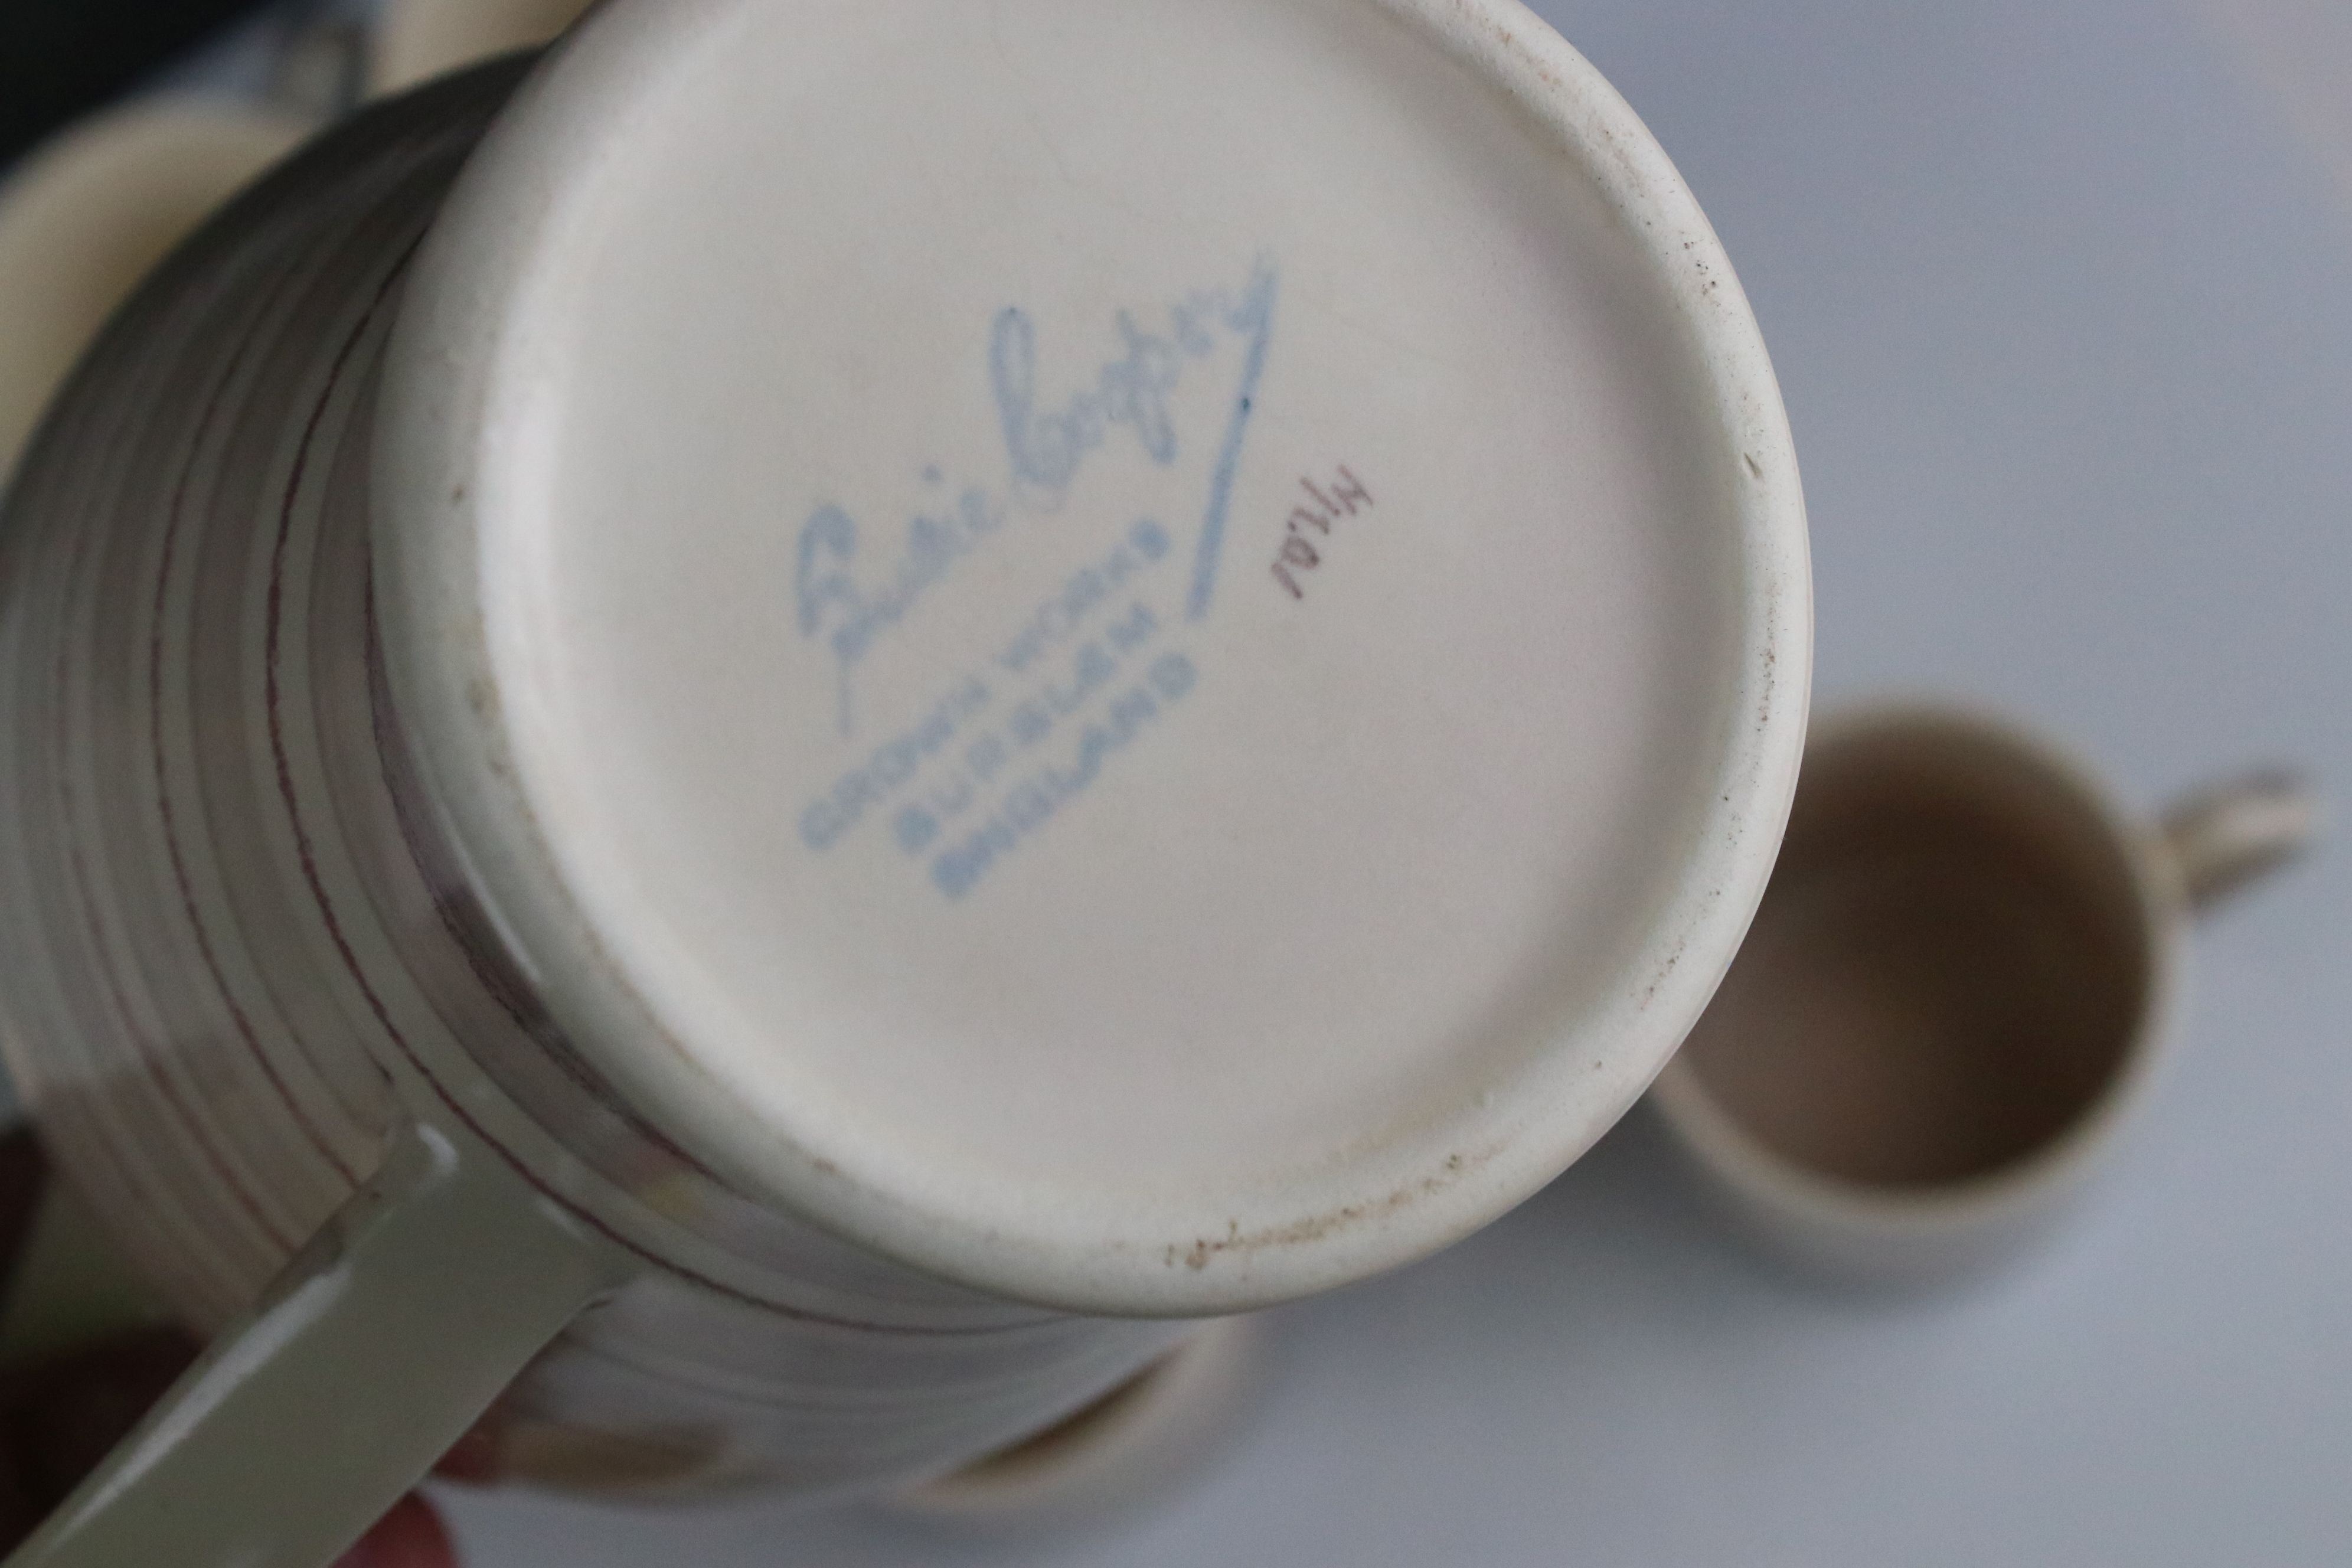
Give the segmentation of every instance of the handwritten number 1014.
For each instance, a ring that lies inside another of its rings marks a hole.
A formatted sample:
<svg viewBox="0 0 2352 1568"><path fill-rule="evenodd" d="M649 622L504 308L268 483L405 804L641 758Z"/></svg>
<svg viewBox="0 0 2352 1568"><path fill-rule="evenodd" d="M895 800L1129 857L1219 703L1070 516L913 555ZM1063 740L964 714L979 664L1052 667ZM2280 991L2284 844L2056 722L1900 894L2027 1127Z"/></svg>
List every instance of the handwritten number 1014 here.
<svg viewBox="0 0 2352 1568"><path fill-rule="evenodd" d="M1300 485L1309 500L1293 508L1286 523L1285 537L1270 571L1278 584L1296 601L1307 597L1300 578L1320 567L1331 544L1334 524L1374 509L1374 497L1348 466L1337 468L1338 479L1319 484L1311 479L1301 479Z"/></svg>

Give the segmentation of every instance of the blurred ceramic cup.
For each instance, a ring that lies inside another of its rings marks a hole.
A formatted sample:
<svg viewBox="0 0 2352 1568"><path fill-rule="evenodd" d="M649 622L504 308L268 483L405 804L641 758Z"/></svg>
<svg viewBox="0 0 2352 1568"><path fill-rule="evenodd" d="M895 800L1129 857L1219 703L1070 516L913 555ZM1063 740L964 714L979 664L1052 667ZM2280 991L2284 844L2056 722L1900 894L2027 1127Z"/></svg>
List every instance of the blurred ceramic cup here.
<svg viewBox="0 0 2352 1568"><path fill-rule="evenodd" d="M1859 1283L1931 1285L2009 1258L2045 1229L2108 1161L2176 1035L2186 927L2212 900L2299 851L2315 827L2314 803L2294 779L2266 773L2193 798L2149 826L2124 813L2090 775L2049 744L2003 721L1958 710L1909 706L1856 712L1815 726L1781 858L1748 939L1697 1028L1655 1087L1651 1102L1742 1229L1782 1258Z"/></svg>
<svg viewBox="0 0 2352 1568"><path fill-rule="evenodd" d="M104 322L166 255L230 196L289 152L307 131L301 121L203 98L150 100L85 121L33 153L0 183L0 489L47 405Z"/></svg>
<svg viewBox="0 0 2352 1568"><path fill-rule="evenodd" d="M1808 699L1811 591L1795 456L1759 333L1706 219L1630 109L1555 35L1501 0L1024 0L799 6L758 0L618 0L547 54L443 79L348 119L220 216L116 319L26 453L0 541L0 1042L58 1162L216 1353L37 1543L44 1567L166 1559L317 1568L462 1436L471 1471L637 1498L765 1485L813 1500L890 1493L1051 1426L1158 1360L1198 1321L1302 1298L1428 1255L1545 1184L1632 1105L1696 1018L1761 896L1795 783Z"/></svg>
<svg viewBox="0 0 2352 1568"><path fill-rule="evenodd" d="M1207 1460L1246 1415L1257 1389L1266 1329L1262 1318L1222 1319L1193 1331L1174 1350L1108 1395L1044 1431L947 1476L896 1496L892 1507L948 1531L993 1534L1061 1531L1096 1525L1133 1512L1160 1499Z"/></svg>
<svg viewBox="0 0 2352 1568"><path fill-rule="evenodd" d="M548 44L580 18L593 0L389 0L381 10L368 51L369 89L375 93L395 92L499 55Z"/></svg>

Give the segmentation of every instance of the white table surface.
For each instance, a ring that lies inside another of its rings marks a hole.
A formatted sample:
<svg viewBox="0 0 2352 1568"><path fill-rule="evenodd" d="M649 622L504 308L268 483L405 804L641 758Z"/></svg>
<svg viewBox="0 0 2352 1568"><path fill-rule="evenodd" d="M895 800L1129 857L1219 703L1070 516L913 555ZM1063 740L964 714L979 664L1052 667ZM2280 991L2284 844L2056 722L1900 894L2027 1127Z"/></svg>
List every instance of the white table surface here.
<svg viewBox="0 0 2352 1568"><path fill-rule="evenodd" d="M804 1517L772 1504L645 1514L518 1496L445 1493L472 1568L845 1568L997 1563L1051 1568L1800 1565L2318 1565L2352 1560L2352 877L2334 847L2215 919L2198 940L2187 1047L2109 1187L2051 1251L1991 1284L1927 1303L1845 1299L1778 1278L1723 1244L1639 1115L1549 1191L1487 1234L1417 1269L1276 1315L1275 1356L1257 1411L1205 1472L1153 1512L1084 1534L973 1542L863 1512ZM1676 159L1723 233L1774 349L1807 474L1818 569L1821 702L1923 690L1994 703L2069 738L2140 804L2258 759L2302 762L2338 801L2352 797L2352 14L2345 0L1537 0L1538 8L1616 80Z"/></svg>

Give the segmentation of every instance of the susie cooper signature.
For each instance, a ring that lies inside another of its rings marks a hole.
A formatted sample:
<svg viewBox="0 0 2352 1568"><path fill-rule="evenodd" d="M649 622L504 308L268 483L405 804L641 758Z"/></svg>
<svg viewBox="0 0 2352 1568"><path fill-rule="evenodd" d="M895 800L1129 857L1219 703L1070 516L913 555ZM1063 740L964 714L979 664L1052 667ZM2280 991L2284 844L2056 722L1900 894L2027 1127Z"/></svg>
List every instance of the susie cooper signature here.
<svg viewBox="0 0 2352 1568"><path fill-rule="evenodd" d="M1195 289L1166 308L1164 331L1147 331L1129 310L1117 316L1118 349L1081 390L1054 400L1038 388L1038 329L1027 310L1008 307L993 321L989 357L991 394L1010 469L1010 482L1001 492L967 485L950 502L930 504L905 523L896 559L873 574L860 574L862 530L845 508L828 502L810 514L798 540L795 602L801 634L828 645L837 668L839 731L845 739L856 734L855 675L877 646L908 621L924 599L1018 516L1053 515L1093 456L1115 441L1133 440L1160 467L1174 465L1185 445L1170 401L1191 370L1232 341L1242 344L1242 365L1213 468L1195 552L1186 611L1194 621L1205 616L1214 592L1236 474L1271 339L1280 282L1273 261L1261 256L1240 288ZM924 470L928 484L945 485L937 466Z"/></svg>

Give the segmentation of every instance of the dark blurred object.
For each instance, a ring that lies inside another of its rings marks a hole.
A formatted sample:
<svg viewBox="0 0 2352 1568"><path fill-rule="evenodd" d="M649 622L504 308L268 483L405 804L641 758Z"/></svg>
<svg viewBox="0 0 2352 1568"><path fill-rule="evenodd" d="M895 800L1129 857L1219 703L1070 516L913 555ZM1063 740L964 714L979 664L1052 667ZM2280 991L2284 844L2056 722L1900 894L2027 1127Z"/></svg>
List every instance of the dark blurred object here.
<svg viewBox="0 0 2352 1568"><path fill-rule="evenodd" d="M229 23L265 8L254 0L0 0L0 168L4 168L49 132L108 101L164 66Z"/></svg>
<svg viewBox="0 0 2352 1568"><path fill-rule="evenodd" d="M0 1365L0 1555L12 1549L52 1510L193 1362L200 1350L194 1340L175 1328L159 1328L115 1335L62 1355ZM31 1130L20 1125L0 1131L0 1301L11 1297L49 1180L47 1163Z"/></svg>
<svg viewBox="0 0 2352 1568"><path fill-rule="evenodd" d="M57 1360L0 1373L0 1552L14 1546L68 1496L197 1357L199 1346L180 1330L160 1329L109 1340Z"/></svg>

